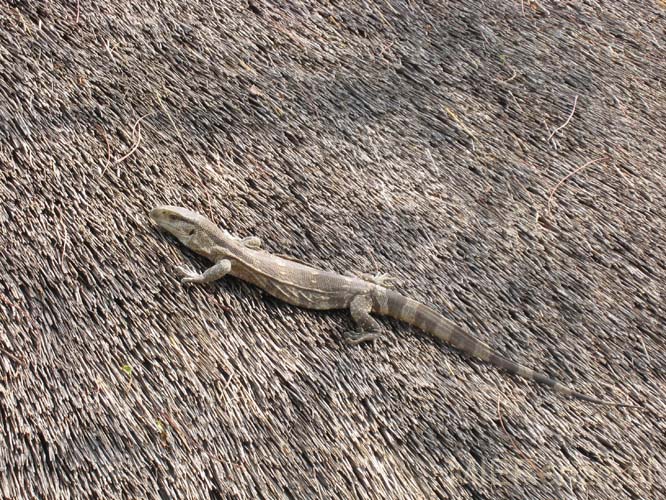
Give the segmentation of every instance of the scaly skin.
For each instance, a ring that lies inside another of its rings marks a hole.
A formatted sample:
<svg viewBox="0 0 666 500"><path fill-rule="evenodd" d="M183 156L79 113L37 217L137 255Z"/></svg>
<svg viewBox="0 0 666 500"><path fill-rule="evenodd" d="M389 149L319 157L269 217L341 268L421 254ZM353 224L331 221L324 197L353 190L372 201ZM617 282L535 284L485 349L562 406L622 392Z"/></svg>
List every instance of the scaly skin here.
<svg viewBox="0 0 666 500"><path fill-rule="evenodd" d="M485 361L503 370L550 387L557 393L596 404L633 407L630 405L597 399L569 388L545 375L503 357L431 308L383 286L381 279L343 275L314 268L296 261L271 254L261 249L261 242L257 237L237 238L222 230L204 216L181 207L161 206L150 211L151 219L190 249L212 261L214 265L199 275L179 267L184 283L208 283L229 274L259 287L278 299L302 308L323 310L349 309L359 332L346 334L349 342L358 343L375 339L379 336L380 326L370 313L389 316L414 326L440 339L472 357Z"/></svg>

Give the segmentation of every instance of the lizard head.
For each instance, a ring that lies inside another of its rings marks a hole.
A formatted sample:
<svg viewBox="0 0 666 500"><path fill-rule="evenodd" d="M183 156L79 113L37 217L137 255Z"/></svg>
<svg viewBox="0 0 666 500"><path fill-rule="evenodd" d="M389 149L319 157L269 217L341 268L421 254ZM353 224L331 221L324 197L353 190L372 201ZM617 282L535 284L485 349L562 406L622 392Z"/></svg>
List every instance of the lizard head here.
<svg viewBox="0 0 666 500"><path fill-rule="evenodd" d="M169 206L159 206L150 211L149 216L159 227L170 233L187 246L196 236L197 230L209 220L197 213L181 207Z"/></svg>

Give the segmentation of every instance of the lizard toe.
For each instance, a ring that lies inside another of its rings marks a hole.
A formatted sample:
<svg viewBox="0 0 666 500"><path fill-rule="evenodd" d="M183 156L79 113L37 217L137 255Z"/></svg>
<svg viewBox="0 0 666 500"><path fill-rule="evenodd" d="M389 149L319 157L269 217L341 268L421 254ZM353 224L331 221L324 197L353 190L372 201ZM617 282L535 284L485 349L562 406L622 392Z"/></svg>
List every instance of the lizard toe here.
<svg viewBox="0 0 666 500"><path fill-rule="evenodd" d="M185 268L181 267L176 267L176 273L182 277L180 281L182 284L195 283L200 279L200 275Z"/></svg>
<svg viewBox="0 0 666 500"><path fill-rule="evenodd" d="M377 333L360 332L350 331L346 331L344 335L345 342L351 345L357 345L363 343L369 342L373 342L379 339L380 335Z"/></svg>

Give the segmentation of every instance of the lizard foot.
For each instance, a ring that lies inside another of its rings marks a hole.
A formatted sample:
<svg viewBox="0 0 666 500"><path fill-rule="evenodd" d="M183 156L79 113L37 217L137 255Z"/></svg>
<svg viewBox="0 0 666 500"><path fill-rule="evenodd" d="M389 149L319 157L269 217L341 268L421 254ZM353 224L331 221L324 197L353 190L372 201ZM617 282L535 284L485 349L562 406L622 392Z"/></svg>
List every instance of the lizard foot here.
<svg viewBox="0 0 666 500"><path fill-rule="evenodd" d="M182 276L181 283L185 284L187 283L206 284L222 278L230 272L231 268L231 262L227 259L222 259L202 273L193 272L181 267L177 267L176 271Z"/></svg>
<svg viewBox="0 0 666 500"><path fill-rule="evenodd" d="M388 288L392 288L397 281L397 279L385 273L373 275L364 275L364 279L370 282L383 287Z"/></svg>
<svg viewBox="0 0 666 500"><path fill-rule="evenodd" d="M183 267L178 266L175 269L178 275L182 277L180 281L182 284L191 283L199 283L201 279L201 275L195 272L189 270Z"/></svg>
<svg viewBox="0 0 666 500"><path fill-rule="evenodd" d="M373 342L380 338L380 334L376 333L358 332L350 331L346 331L343 335L346 342L351 345L356 345L367 342Z"/></svg>

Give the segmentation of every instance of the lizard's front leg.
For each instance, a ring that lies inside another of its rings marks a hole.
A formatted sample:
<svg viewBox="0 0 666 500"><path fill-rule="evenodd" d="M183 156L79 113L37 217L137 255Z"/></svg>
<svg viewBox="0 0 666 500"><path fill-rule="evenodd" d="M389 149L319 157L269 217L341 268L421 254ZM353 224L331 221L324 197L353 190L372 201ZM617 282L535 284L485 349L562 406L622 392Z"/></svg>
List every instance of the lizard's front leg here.
<svg viewBox="0 0 666 500"><path fill-rule="evenodd" d="M262 247L262 242L260 238L255 236L250 236L240 239L240 243L244 246L251 249L258 250Z"/></svg>
<svg viewBox="0 0 666 500"><path fill-rule="evenodd" d="M186 284L186 283L205 284L220 279L230 272L231 268L231 261L227 259L223 259L207 269L202 273L193 272L181 267L175 269L184 276L181 280L181 283Z"/></svg>
<svg viewBox="0 0 666 500"><path fill-rule="evenodd" d="M381 328L379 324L375 319L371 317L370 313L372 309L372 300L370 296L365 294L359 294L350 302L350 311L354 322L359 330L359 332L346 332L346 338L347 342L354 345L365 342L376 340L380 336Z"/></svg>

